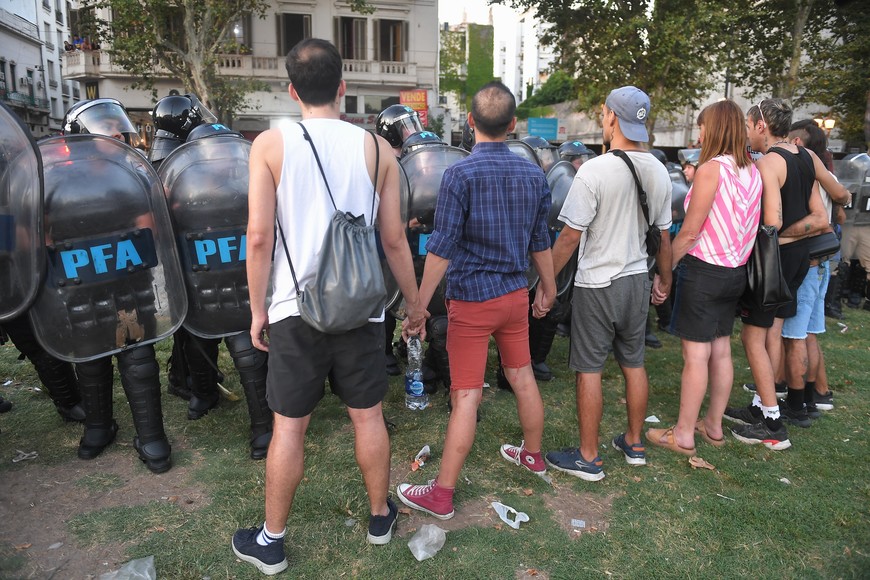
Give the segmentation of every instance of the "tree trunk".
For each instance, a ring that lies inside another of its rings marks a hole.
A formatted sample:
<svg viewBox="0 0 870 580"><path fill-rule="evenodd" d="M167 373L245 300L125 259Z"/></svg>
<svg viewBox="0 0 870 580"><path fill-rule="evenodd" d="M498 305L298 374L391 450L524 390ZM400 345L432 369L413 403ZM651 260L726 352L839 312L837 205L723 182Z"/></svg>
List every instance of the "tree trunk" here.
<svg viewBox="0 0 870 580"><path fill-rule="evenodd" d="M801 48L804 31L814 0L797 0L797 14L792 33L792 53L789 63L787 75L782 81L779 97L790 101L794 95L797 84L802 50Z"/></svg>

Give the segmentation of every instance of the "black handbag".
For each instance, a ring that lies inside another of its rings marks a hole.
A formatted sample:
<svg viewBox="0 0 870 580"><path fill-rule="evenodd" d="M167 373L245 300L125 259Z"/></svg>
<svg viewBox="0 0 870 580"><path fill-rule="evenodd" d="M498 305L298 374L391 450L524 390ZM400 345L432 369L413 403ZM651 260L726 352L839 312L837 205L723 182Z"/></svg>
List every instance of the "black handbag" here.
<svg viewBox="0 0 870 580"><path fill-rule="evenodd" d="M747 279L747 289L752 295L754 302L759 305L765 310L771 310L787 304L793 300L793 296L782 274L777 230L773 226L765 225L760 225L751 255L746 265Z"/></svg>
<svg viewBox="0 0 870 580"><path fill-rule="evenodd" d="M822 234L809 238L809 255L810 259L819 259L836 254L840 247L840 242L834 232L827 232Z"/></svg>
<svg viewBox="0 0 870 580"><path fill-rule="evenodd" d="M662 233L659 228L650 223L649 212L647 201L647 194L642 186L632 162L627 154L621 150L615 149L610 152L622 159L626 163L630 170L635 182L644 219L647 225L647 229L645 233L645 239L647 255L651 257L656 256L661 245Z"/></svg>

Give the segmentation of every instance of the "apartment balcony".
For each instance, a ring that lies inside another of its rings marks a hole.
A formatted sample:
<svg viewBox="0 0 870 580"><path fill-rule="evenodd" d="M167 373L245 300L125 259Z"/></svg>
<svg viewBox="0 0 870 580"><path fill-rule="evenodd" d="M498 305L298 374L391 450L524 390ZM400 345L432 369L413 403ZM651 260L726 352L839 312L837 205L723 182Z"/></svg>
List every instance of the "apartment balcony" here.
<svg viewBox="0 0 870 580"><path fill-rule="evenodd" d="M0 98L3 102L12 107L30 110L40 113L48 113L50 109L49 100L45 99L33 97L26 93L0 91Z"/></svg>
<svg viewBox="0 0 870 580"><path fill-rule="evenodd" d="M388 84L413 86L417 84L417 65L412 63L353 60L344 60L344 79L348 82L370 84ZM286 81L286 71L283 57L266 57L247 54L218 54L218 69L221 75L236 77L254 78L266 81L273 80ZM79 81L110 77L127 77L131 76L123 69L113 64L109 52L100 50L84 51L79 50L64 53L64 75L66 79ZM168 71L159 67L156 74L169 76Z"/></svg>

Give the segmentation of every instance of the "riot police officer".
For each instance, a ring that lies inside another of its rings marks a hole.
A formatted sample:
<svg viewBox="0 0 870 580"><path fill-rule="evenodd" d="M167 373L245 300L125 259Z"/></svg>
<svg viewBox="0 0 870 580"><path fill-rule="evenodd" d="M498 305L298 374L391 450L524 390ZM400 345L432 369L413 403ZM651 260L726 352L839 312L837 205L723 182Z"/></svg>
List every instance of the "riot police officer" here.
<svg viewBox="0 0 870 580"><path fill-rule="evenodd" d="M217 354L221 340L225 341L239 375L247 402L250 419L250 455L252 459L265 459L272 433L272 415L266 400L267 353L253 347L249 333L250 311L244 253L247 216L248 162L250 143L220 123L199 124L189 131L184 144L163 160L159 174L164 184L182 263L189 306L183 329L175 334L176 346L183 335L182 348L174 348L173 367L183 362L189 379L190 391L188 418L194 421L204 416L219 403Z"/></svg>
<svg viewBox="0 0 870 580"><path fill-rule="evenodd" d="M132 443L140 458L154 474L171 469L171 448L163 427L159 373L153 343L180 321L180 313L185 310L184 296L172 287L174 278L180 275L180 266L171 246L171 230L157 175L140 153L102 136L109 136L131 147L139 146L139 135L119 101L103 98L78 102L64 115L64 136L40 142L46 177L46 238L49 245L49 277L31 312L35 333L47 350L62 351L69 360L74 360L85 409L84 433L77 452L80 459L94 459L114 440L119 428L113 417L113 380L112 353L117 356L122 385L126 393L136 433ZM157 297L155 279L161 279L166 295Z"/></svg>
<svg viewBox="0 0 870 580"><path fill-rule="evenodd" d="M597 155L578 139L571 141L567 141L561 144L558 149L558 153L561 160L570 162L577 170L586 161Z"/></svg>

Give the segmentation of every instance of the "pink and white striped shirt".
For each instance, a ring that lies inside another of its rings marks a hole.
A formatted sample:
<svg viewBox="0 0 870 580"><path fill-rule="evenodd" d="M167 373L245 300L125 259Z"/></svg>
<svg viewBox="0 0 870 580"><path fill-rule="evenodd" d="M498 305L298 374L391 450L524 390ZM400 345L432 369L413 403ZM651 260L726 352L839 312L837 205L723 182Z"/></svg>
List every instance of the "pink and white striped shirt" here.
<svg viewBox="0 0 870 580"><path fill-rule="evenodd" d="M725 267L736 268L746 263L752 250L760 220L761 208L762 182L758 171L754 164L738 170L732 155L720 155L712 160L719 163L719 180L712 207L700 230L696 243L689 249L688 254L708 263ZM688 208L693 192L691 188L685 199L684 207Z"/></svg>

